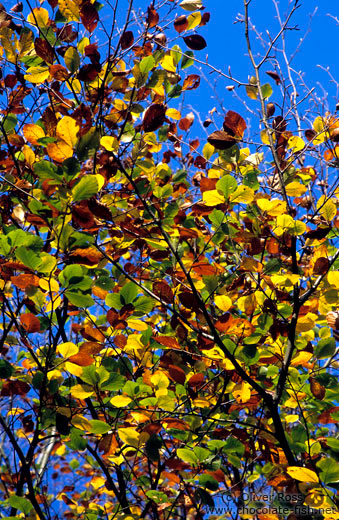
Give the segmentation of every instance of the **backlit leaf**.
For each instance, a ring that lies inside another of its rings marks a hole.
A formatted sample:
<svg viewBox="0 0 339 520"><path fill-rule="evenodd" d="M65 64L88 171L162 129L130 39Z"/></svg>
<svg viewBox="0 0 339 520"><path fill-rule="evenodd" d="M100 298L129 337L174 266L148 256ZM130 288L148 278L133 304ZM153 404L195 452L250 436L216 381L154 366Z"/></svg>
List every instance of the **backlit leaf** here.
<svg viewBox="0 0 339 520"><path fill-rule="evenodd" d="M316 473L313 471L307 468L295 466L291 466L285 471L294 479L303 482L318 483L319 479Z"/></svg>

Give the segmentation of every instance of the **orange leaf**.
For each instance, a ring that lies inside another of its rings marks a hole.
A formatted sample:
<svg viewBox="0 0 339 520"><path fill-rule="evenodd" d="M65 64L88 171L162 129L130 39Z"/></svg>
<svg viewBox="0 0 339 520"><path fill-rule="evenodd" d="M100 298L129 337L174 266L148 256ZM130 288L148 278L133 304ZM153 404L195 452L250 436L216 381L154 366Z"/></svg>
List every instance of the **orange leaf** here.
<svg viewBox="0 0 339 520"><path fill-rule="evenodd" d="M39 285L39 278L36 276L32 274L21 274L17 276L12 276L11 279L12 284L21 289L26 289L33 286L38 287Z"/></svg>
<svg viewBox="0 0 339 520"><path fill-rule="evenodd" d="M59 140L61 141L50 143L47 146L47 152L51 159L61 163L68 158L72 157L73 155L73 148L63 141Z"/></svg>
<svg viewBox="0 0 339 520"><path fill-rule="evenodd" d="M27 332L29 333L40 332L40 323L39 319L33 314L31 313L21 314L20 319L21 323L26 331Z"/></svg>
<svg viewBox="0 0 339 520"><path fill-rule="evenodd" d="M166 347L176 349L180 349L180 346L178 342L174 337L166 336L157 336L153 338L156 342Z"/></svg>
<svg viewBox="0 0 339 520"><path fill-rule="evenodd" d="M26 140L29 142L34 145L39 145L38 140L39 139L45 137L45 133L43 129L39 125L33 124L26 124L23 129L23 133Z"/></svg>

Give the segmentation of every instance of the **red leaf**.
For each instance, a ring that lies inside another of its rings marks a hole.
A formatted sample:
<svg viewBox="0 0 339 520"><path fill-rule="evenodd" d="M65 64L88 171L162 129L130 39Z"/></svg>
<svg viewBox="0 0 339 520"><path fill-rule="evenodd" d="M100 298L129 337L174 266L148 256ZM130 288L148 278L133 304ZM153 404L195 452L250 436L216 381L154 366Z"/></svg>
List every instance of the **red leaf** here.
<svg viewBox="0 0 339 520"><path fill-rule="evenodd" d="M143 128L145 132L154 132L162 126L165 121L166 116L165 114L167 109L166 105L160 104L152 104L146 111L144 116L143 123Z"/></svg>
<svg viewBox="0 0 339 520"><path fill-rule="evenodd" d="M188 381L188 386L193 388L194 387L201 386L204 380L204 374L200 373L196 374L194 374Z"/></svg>
<svg viewBox="0 0 339 520"><path fill-rule="evenodd" d="M209 22L210 18L210 14L209 12L205 12L203 15L200 23L199 26L203 26L207 24Z"/></svg>
<svg viewBox="0 0 339 520"><path fill-rule="evenodd" d="M180 346L178 342L174 337L166 336L156 336L152 338L158 343L166 347L176 349L180 349Z"/></svg>
<svg viewBox="0 0 339 520"><path fill-rule="evenodd" d="M190 35L183 38L187 46L188 47L193 50L200 50L204 49L207 45L206 41L205 40L202 36L195 34L191 35Z"/></svg>
<svg viewBox="0 0 339 520"><path fill-rule="evenodd" d="M21 314L20 319L21 323L26 331L27 332L29 333L40 332L40 323L39 319L33 314L31 313Z"/></svg>
<svg viewBox="0 0 339 520"><path fill-rule="evenodd" d="M188 131L189 129L192 125L194 121L194 115L191 111L186 117L182 118L179 122L179 128L184 131Z"/></svg>
<svg viewBox="0 0 339 520"><path fill-rule="evenodd" d="M17 81L17 79L16 75L12 74L8 74L5 78L5 80L4 80L6 88L12 88L16 85Z"/></svg>
<svg viewBox="0 0 339 520"><path fill-rule="evenodd" d="M80 10L80 14L81 20L83 24L88 31L92 33L96 27L99 19L99 15L94 5L90 1L83 3Z"/></svg>
<svg viewBox="0 0 339 520"><path fill-rule="evenodd" d="M245 130L247 127L245 120L237 113L233 111L228 111L226 115L223 123L223 127L225 131L232 136L239 137L237 138L242 138Z"/></svg>
<svg viewBox="0 0 339 520"><path fill-rule="evenodd" d="M230 136L230 135L223 131L215 131L207 138L208 142L217 149L220 150L225 150L236 144L238 140L234 137Z"/></svg>
<svg viewBox="0 0 339 520"><path fill-rule="evenodd" d="M165 281L161 281L159 282L154 282L153 285L153 291L160 299L166 303L172 303L173 301L173 293L171 287Z"/></svg>
<svg viewBox="0 0 339 520"><path fill-rule="evenodd" d="M39 285L39 278L36 276L32 274L23 274L16 276L12 276L11 279L12 284L19 288L24 290L33 286L38 287Z"/></svg>
<svg viewBox="0 0 339 520"><path fill-rule="evenodd" d="M55 57L53 48L47 40L43 38L36 38L34 42L35 51L37 55L47 63L53 64L54 58Z"/></svg>
<svg viewBox="0 0 339 520"><path fill-rule="evenodd" d="M186 16L184 15L180 16L174 21L174 27L175 29L179 34L184 31L188 28L188 21Z"/></svg>
<svg viewBox="0 0 339 520"><path fill-rule="evenodd" d="M182 89L183 91L188 90L192 90L198 88L198 87L200 84L200 76L196 74L192 74L185 78Z"/></svg>
<svg viewBox="0 0 339 520"><path fill-rule="evenodd" d="M320 384L315 378L311 377L310 378L310 388L313 395L315 397L320 400L323 400L325 396L326 391L325 387Z"/></svg>
<svg viewBox="0 0 339 520"><path fill-rule="evenodd" d="M278 86L281 82L281 80L278 74L274 71L266 71L266 74L272 78L276 83Z"/></svg>
<svg viewBox="0 0 339 520"><path fill-rule="evenodd" d="M153 8L155 7L148 7L147 12L147 17L146 21L148 25L149 28L155 27L158 24L159 20L159 15L155 9Z"/></svg>
<svg viewBox="0 0 339 520"><path fill-rule="evenodd" d="M26 383L22 381L6 381L3 385L0 395L5 396L9 396L18 395L23 396L27 394L30 389L30 386Z"/></svg>
<svg viewBox="0 0 339 520"><path fill-rule="evenodd" d="M168 368L170 377L176 382L183 385L185 383L186 377L184 370L177 366L173 365L169 365L169 367Z"/></svg>
<svg viewBox="0 0 339 520"><path fill-rule="evenodd" d="M81 81L87 82L91 82L92 81L97 77L101 70L101 65L99 64L86 64L80 68L77 78Z"/></svg>
<svg viewBox="0 0 339 520"><path fill-rule="evenodd" d="M120 45L122 49L123 50L124 50L132 46L134 42L134 36L132 31L125 31L122 35L120 39Z"/></svg>

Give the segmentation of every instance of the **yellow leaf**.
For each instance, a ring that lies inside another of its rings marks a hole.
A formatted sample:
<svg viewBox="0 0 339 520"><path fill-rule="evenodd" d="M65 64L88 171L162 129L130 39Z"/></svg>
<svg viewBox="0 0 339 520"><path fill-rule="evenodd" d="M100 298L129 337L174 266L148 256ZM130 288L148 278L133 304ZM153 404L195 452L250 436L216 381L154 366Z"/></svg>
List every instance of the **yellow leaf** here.
<svg viewBox="0 0 339 520"><path fill-rule="evenodd" d="M24 77L26 80L32 83L40 84L44 82L49 76L49 70L47 67L37 66L33 66L28 68Z"/></svg>
<svg viewBox="0 0 339 520"><path fill-rule="evenodd" d="M299 420L299 416L296 414L290 414L288 415L284 418L286 422L286 423L290 424L291 423L297 422Z"/></svg>
<svg viewBox="0 0 339 520"><path fill-rule="evenodd" d="M299 352L296 357L294 357L291 363L291 366L303 366L307 363L309 362L313 355L312 353L304 351L300 352ZM311 328L313 328L314 324L314 321L313 324Z"/></svg>
<svg viewBox="0 0 339 520"><path fill-rule="evenodd" d="M86 387L88 388L87 390L85 385L77 384L78 385L74 385L71 389L71 395L74 397L82 400L92 396L94 393L95 392L89 389L91 387Z"/></svg>
<svg viewBox="0 0 339 520"><path fill-rule="evenodd" d="M50 312L53 310L54 310L59 307L62 303L61 297L59 296L55 297L57 298L52 298L47 304L45 309L46 313Z"/></svg>
<svg viewBox="0 0 339 520"><path fill-rule="evenodd" d="M288 139L287 147L291 149L292 149L292 153L296 153L304 149L305 145L305 143L302 138L301 138L297 136L293 136Z"/></svg>
<svg viewBox="0 0 339 520"><path fill-rule="evenodd" d="M271 280L274 285L283 287L283 286L287 287L291 287L299 282L300 276L296 274L288 273L284 274L276 274L271 276Z"/></svg>
<svg viewBox="0 0 339 520"><path fill-rule="evenodd" d="M39 284L40 288L46 291L51 292L58 292L59 290L59 285L57 281L55 279L51 278L52 279L41 279L39 280Z"/></svg>
<svg viewBox="0 0 339 520"><path fill-rule="evenodd" d="M287 469L287 473L294 479L303 482L318 483L319 479L316 473L313 471L306 468L294 466L292 466Z"/></svg>
<svg viewBox="0 0 339 520"><path fill-rule="evenodd" d="M214 299L215 304L218 308L224 312L227 312L228 310L232 305L232 299L225 295L216 295Z"/></svg>
<svg viewBox="0 0 339 520"><path fill-rule="evenodd" d="M24 155L26 163L31 167L32 167L36 160L36 157L33 151L29 146L25 144L22 149L22 151Z"/></svg>
<svg viewBox="0 0 339 520"><path fill-rule="evenodd" d="M166 112L166 116L167 116L175 120L180 120L181 118L181 113L177 110L173 108L168 108Z"/></svg>
<svg viewBox="0 0 339 520"><path fill-rule="evenodd" d="M44 28L48 26L49 18L49 14L47 10L43 8L39 7L40 8L34 8L31 13L27 16L27 21L31 24L40 28Z"/></svg>
<svg viewBox="0 0 339 520"><path fill-rule="evenodd" d="M251 388L249 384L245 382L242 383L235 386L232 392L233 397L235 398L238 403L246 403L251 397Z"/></svg>
<svg viewBox="0 0 339 520"><path fill-rule="evenodd" d="M312 145L315 145L320 144L327 140L329 136L328 132L326 132L326 125L324 119L320 116L319 116L314 120L313 124L313 128L318 135L312 141Z"/></svg>
<svg viewBox="0 0 339 520"><path fill-rule="evenodd" d="M130 397L121 395L117 395L111 399L110 402L112 405L118 408L121 408L127 406L132 402L132 399Z"/></svg>
<svg viewBox="0 0 339 520"><path fill-rule="evenodd" d="M140 332L144 331L148 329L148 325L144 322L140 320L133 318L131 318L127 320L128 327L129 327Z"/></svg>
<svg viewBox="0 0 339 520"><path fill-rule="evenodd" d="M87 432L89 432L92 430L92 426L89 420L84 417L85 416L79 415L77 415L72 418L72 425L77 428Z"/></svg>
<svg viewBox="0 0 339 520"><path fill-rule="evenodd" d="M260 133L262 143L268 145L270 145L270 141L268 132L266 130L262 130ZM272 134L272 138L274 144L275 141L275 134Z"/></svg>
<svg viewBox="0 0 339 520"><path fill-rule="evenodd" d="M270 199L257 199L256 202L258 206L261 210L266 212L268 215L273 216L277 216L283 214L286 210L286 204L285 202L278 199L268 200Z"/></svg>
<svg viewBox="0 0 339 520"><path fill-rule="evenodd" d="M73 21L80 21L80 11L78 3L72 0L59 0L58 2L58 6L61 13L67 20L68 22Z"/></svg>
<svg viewBox="0 0 339 520"><path fill-rule="evenodd" d="M202 16L200 11L193 13L187 17L188 25L187 29L186 30L194 29L196 27L201 23Z"/></svg>
<svg viewBox="0 0 339 520"><path fill-rule="evenodd" d="M65 115L57 124L56 133L59 138L67 143L70 147L74 148L76 146L78 139L78 135L79 127L75 120L71 117Z"/></svg>
<svg viewBox="0 0 339 520"><path fill-rule="evenodd" d="M285 188L286 193L288 196L297 197L301 196L303 194L307 191L307 187L302 184L298 182L294 181L286 185Z"/></svg>
<svg viewBox="0 0 339 520"><path fill-rule="evenodd" d="M112 136L103 136L102 138L101 136L100 142L101 146L103 146L106 150L111 151L117 151L119 147L119 144L118 139Z"/></svg>
<svg viewBox="0 0 339 520"><path fill-rule="evenodd" d="M76 377L81 377L83 372L83 367L80 366L70 362L66 361L63 365L65 370L71 374Z"/></svg>
<svg viewBox="0 0 339 520"><path fill-rule="evenodd" d="M319 208L319 213L329 222L335 217L337 213L337 209L335 204L331 199L326 201L323 205L319 207L318 204L317 205Z"/></svg>
<svg viewBox="0 0 339 520"><path fill-rule="evenodd" d="M157 388L167 388L169 385L169 380L165 374L161 371L156 371L151 377L151 383Z"/></svg>
<svg viewBox="0 0 339 520"><path fill-rule="evenodd" d="M176 64L172 56L168 55L165 55L161 62L160 62L162 67L167 71L172 72L176 72Z"/></svg>
<svg viewBox="0 0 339 520"><path fill-rule="evenodd" d="M100 174L96 174L96 179L98 186L98 192L100 191L103 186L105 182L105 178Z"/></svg>
<svg viewBox="0 0 339 520"><path fill-rule="evenodd" d="M140 435L139 431L138 433L134 427L129 427L127 428L122 428L118 429L118 434L122 442L123 442L134 447L138 447L139 443Z"/></svg>
<svg viewBox="0 0 339 520"><path fill-rule="evenodd" d="M230 202L243 203L241 202L248 203L249 203L253 201L254 197L254 193L253 189L249 187L244 185L241 185L229 196Z"/></svg>
<svg viewBox="0 0 339 520"><path fill-rule="evenodd" d="M327 279L329 284L332 285L337 286L335 287L339 288L339 271L329 271L327 275Z"/></svg>
<svg viewBox="0 0 339 520"><path fill-rule="evenodd" d="M41 138L45 137L45 133L43 129L39 125L33 124L26 124L23 128L23 132L25 139L29 142L34 145L39 145L38 141L37 140Z"/></svg>
<svg viewBox="0 0 339 520"><path fill-rule="evenodd" d="M72 157L73 155L73 148L70 146L64 141L60 141L53 143L49 143L47 146L47 152L51 159L61 163L68 158Z"/></svg>
<svg viewBox="0 0 339 520"><path fill-rule="evenodd" d="M63 358L68 358L78 353L79 349L74 343L70 342L66 342L61 344L57 346L56 351L57 353L61 354Z"/></svg>
<svg viewBox="0 0 339 520"><path fill-rule="evenodd" d="M225 202L225 197L216 190L209 190L211 191L207 191L203 192L203 201L205 205L210 206L215 206L217 205Z"/></svg>

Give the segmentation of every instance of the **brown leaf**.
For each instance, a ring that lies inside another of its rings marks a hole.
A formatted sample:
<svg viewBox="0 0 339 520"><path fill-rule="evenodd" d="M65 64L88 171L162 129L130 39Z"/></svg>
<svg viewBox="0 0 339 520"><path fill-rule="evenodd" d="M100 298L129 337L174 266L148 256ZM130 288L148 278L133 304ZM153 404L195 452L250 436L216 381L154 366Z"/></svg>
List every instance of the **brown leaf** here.
<svg viewBox="0 0 339 520"><path fill-rule="evenodd" d="M187 46L188 47L193 50L200 50L204 49L207 45L207 44L204 38L200 35L196 34L192 34L183 38Z"/></svg>
<svg viewBox="0 0 339 520"><path fill-rule="evenodd" d="M125 31L122 35L119 43L121 47L122 50L124 50L132 46L134 42L134 36L132 31Z"/></svg>
<svg viewBox="0 0 339 520"><path fill-rule="evenodd" d="M204 374L200 373L198 373L191 376L191 377L188 381L188 386L192 388L196 387L201 386L204 380Z"/></svg>
<svg viewBox="0 0 339 520"><path fill-rule="evenodd" d="M153 291L160 299L166 303L172 303L174 297L173 292L171 288L166 281L160 281L158 282L154 282L153 285Z"/></svg>
<svg viewBox="0 0 339 520"><path fill-rule="evenodd" d="M96 249L92 247L81 249L79 248L74 250L70 253L70 257L72 261L72 263L76 263L84 265L90 265L90 266L98 264L103 257L101 253Z"/></svg>
<svg viewBox="0 0 339 520"><path fill-rule="evenodd" d="M315 397L320 400L323 400L325 396L326 391L325 387L320 384L317 380L316 378L310 377L310 388L313 395Z"/></svg>
<svg viewBox="0 0 339 520"><path fill-rule="evenodd" d="M68 358L70 359L67 360L79 366L89 366L93 364L94 360L93 356L99 353L102 349L102 345L98 343L94 342L86 342L81 345L78 353Z"/></svg>
<svg viewBox="0 0 339 520"><path fill-rule="evenodd" d="M313 239L317 239L318 240L326 237L327 235L331 230L332 229L331 226L326 226L328 227L319 227L314 230L312 230L308 231L305 235L305 238Z"/></svg>
<svg viewBox="0 0 339 520"><path fill-rule="evenodd" d="M49 70L50 76L54 79L58 81L62 81L67 80L69 76L69 72L68 71L64 66L57 64L49 66Z"/></svg>
<svg viewBox="0 0 339 520"><path fill-rule="evenodd" d="M175 29L179 34L184 31L188 28L188 21L186 16L184 15L177 17L176 20L174 22L174 27Z"/></svg>
<svg viewBox="0 0 339 520"><path fill-rule="evenodd" d="M179 419L173 418L164 418L162 422L166 429L176 429L185 431L186 430L190 430L190 426L184 421Z"/></svg>
<svg viewBox="0 0 339 520"><path fill-rule="evenodd" d="M22 381L14 381L10 380L5 382L2 387L0 395L3 396L11 396L16 395L25 396L28 392L30 389L30 385Z"/></svg>
<svg viewBox="0 0 339 520"><path fill-rule="evenodd" d="M192 112L190 113L179 121L179 128L184 131L188 131L189 129L192 125L194 121L194 115Z"/></svg>
<svg viewBox="0 0 339 520"><path fill-rule="evenodd" d="M80 10L80 14L81 20L86 29L91 33L93 32L96 27L99 20L99 16L97 10L94 5L90 1L86 1L88 2L83 3Z"/></svg>
<svg viewBox="0 0 339 520"><path fill-rule="evenodd" d="M183 91L188 90L192 90L198 88L198 87L200 84L200 76L196 74L192 74L192 75L187 76L184 81L182 89Z"/></svg>
<svg viewBox="0 0 339 520"><path fill-rule="evenodd" d="M165 121L167 108L166 105L160 104L152 104L146 111L144 117L142 125L145 132L154 132L162 126Z"/></svg>
<svg viewBox="0 0 339 520"><path fill-rule="evenodd" d="M215 131L207 138L208 142L217 149L220 150L225 150L237 143L238 139L235 139L237 138L231 136L224 131Z"/></svg>
<svg viewBox="0 0 339 520"><path fill-rule="evenodd" d="M39 320L34 314L30 313L25 313L20 316L20 321L26 332L31 333L40 332L40 322Z"/></svg>
<svg viewBox="0 0 339 520"><path fill-rule="evenodd" d="M103 204L99 203L96 199L93 198L88 201L88 207L89 209L96 217L106 221L113 221L112 213L111 212L109 208Z"/></svg>
<svg viewBox="0 0 339 520"><path fill-rule="evenodd" d="M316 137L317 133L315 130L311 129L307 129L304 133L305 133L305 137L306 137L308 141L311 141Z"/></svg>
<svg viewBox="0 0 339 520"><path fill-rule="evenodd" d="M314 265L313 274L317 275L321 275L327 273L328 269L329 271L330 263L328 259L329 258L321 257L317 259Z"/></svg>
<svg viewBox="0 0 339 520"><path fill-rule="evenodd" d="M209 22L210 18L210 14L209 12L205 12L203 15L200 23L199 26L204 26Z"/></svg>
<svg viewBox="0 0 339 520"><path fill-rule="evenodd" d="M281 82L281 80L278 74L274 71L266 71L266 74L272 78L276 83L278 86Z"/></svg>
<svg viewBox="0 0 339 520"><path fill-rule="evenodd" d="M159 15L155 9L151 6L149 6L147 10L147 17L146 22L149 28L155 27L158 24L159 20Z"/></svg>
<svg viewBox="0 0 339 520"><path fill-rule="evenodd" d="M223 123L223 127L226 132L232 136L239 138L242 138L245 130L247 127L245 120L236 112L232 111L228 111L226 115Z"/></svg>
<svg viewBox="0 0 339 520"><path fill-rule="evenodd" d="M55 56L54 51L52 47L48 41L46 39L37 37L34 42L34 44L35 50L37 55L47 63L48 63L52 64Z"/></svg>
<svg viewBox="0 0 339 520"><path fill-rule="evenodd" d="M12 284L19 288L24 290L33 286L34 287L38 287L39 285L39 278L36 276L32 274L21 274L16 276L12 276L11 279Z"/></svg>
<svg viewBox="0 0 339 520"><path fill-rule="evenodd" d="M77 78L81 81L87 82L91 82L97 77L101 70L101 65L99 64L86 64L80 68Z"/></svg>
<svg viewBox="0 0 339 520"><path fill-rule="evenodd" d="M158 343L168 348L179 349L180 349L180 346L178 342L174 337L166 336L156 336L152 338Z"/></svg>
<svg viewBox="0 0 339 520"><path fill-rule="evenodd" d="M168 369L170 377L176 382L180 384L184 385L186 379L186 375L183 369L177 366L173 365L169 365Z"/></svg>

